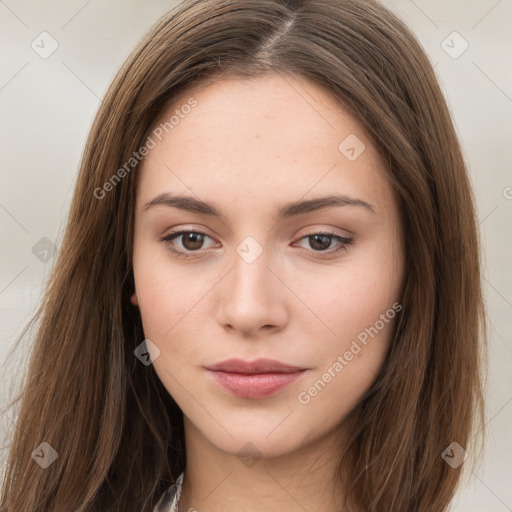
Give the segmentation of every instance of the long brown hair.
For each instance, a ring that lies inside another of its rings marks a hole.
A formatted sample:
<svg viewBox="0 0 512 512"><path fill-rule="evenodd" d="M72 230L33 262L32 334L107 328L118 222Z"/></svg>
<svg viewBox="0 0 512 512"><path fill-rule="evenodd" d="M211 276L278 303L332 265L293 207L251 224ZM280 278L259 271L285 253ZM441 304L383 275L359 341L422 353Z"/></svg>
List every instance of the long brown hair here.
<svg viewBox="0 0 512 512"><path fill-rule="evenodd" d="M183 418L180 409L160 382L152 366L144 366L133 354L144 338L139 311L129 302L134 286L131 259L137 162L129 161L144 146L158 115L189 87L223 75L245 78L276 72L312 80L326 88L360 122L387 163L387 174L398 198L405 233L406 277L402 299L403 313L380 376L353 412L356 428L340 464L350 459L351 493L366 511L445 511L460 481L461 466L454 470L441 456L452 441L469 450L477 419L483 425L481 358L485 340L485 322L480 279L479 243L474 203L466 168L450 115L430 62L414 36L398 18L374 0L186 0L159 20L133 51L113 81L96 116L84 152L65 234L42 304L33 320L38 325L27 373L18 399L21 403L5 473L0 511L151 511L160 495L185 468ZM59 456L46 470L34 462L32 452L46 441Z"/></svg>

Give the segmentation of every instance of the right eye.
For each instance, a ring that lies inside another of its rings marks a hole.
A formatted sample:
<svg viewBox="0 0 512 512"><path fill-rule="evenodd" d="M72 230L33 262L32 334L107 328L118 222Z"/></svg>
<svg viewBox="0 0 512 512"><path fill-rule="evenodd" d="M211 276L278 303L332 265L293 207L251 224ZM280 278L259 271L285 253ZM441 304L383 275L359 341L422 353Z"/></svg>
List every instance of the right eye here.
<svg viewBox="0 0 512 512"><path fill-rule="evenodd" d="M206 238L213 239L203 232L191 230L181 230L169 234L161 238L168 250L177 256L186 258L195 253L199 252L204 247L202 247ZM177 245L174 240L179 240L182 239Z"/></svg>

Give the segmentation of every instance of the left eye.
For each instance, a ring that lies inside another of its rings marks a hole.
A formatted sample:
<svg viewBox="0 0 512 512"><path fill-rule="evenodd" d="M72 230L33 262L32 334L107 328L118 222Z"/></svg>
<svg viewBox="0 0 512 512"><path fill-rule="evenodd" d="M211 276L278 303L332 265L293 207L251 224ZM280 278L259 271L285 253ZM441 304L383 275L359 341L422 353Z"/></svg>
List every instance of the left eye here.
<svg viewBox="0 0 512 512"><path fill-rule="evenodd" d="M345 237L331 233L314 233L316 234L307 235L299 240L307 240L310 246L313 250L313 252L326 252L330 247L332 242L334 241L338 242L338 247L332 251L328 252L336 252L341 250L346 249L349 244L352 243L353 239Z"/></svg>
<svg viewBox="0 0 512 512"><path fill-rule="evenodd" d="M179 231L168 235L160 239L165 243L169 251L181 257L187 257L192 254L204 249L203 245L206 238L214 240L205 233L196 231ZM346 249L349 244L352 243L353 239L330 233L315 233L301 238L300 241L307 240L311 248L307 251L315 253L331 253ZM329 250L333 241L338 242L338 247L333 250ZM181 243L176 247L175 239L181 239Z"/></svg>

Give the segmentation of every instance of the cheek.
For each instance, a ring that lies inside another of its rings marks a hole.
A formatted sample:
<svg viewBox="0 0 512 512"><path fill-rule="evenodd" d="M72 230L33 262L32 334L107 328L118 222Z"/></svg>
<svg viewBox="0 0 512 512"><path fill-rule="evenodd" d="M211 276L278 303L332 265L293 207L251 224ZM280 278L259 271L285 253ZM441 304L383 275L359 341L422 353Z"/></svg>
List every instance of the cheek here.
<svg viewBox="0 0 512 512"><path fill-rule="evenodd" d="M311 358L320 362L314 371L301 387L297 396L298 407L302 409L305 427L312 435L320 429L332 429L354 409L377 378L388 353L396 321L402 308L397 295L393 297L389 287L377 287L378 283L364 284L354 276L354 286L350 294L342 292L338 295L338 300L333 300L329 306L329 310L323 310L326 317L331 314L330 322L334 335L324 337L311 354ZM318 426L318 418L322 418L322 427Z"/></svg>
<svg viewBox="0 0 512 512"><path fill-rule="evenodd" d="M199 273L184 265L178 269L175 264L170 264L168 257L163 251L147 250L149 243L134 252L134 270L137 293L145 338L151 340L160 350L159 356L154 361L155 370L170 392L175 393L177 384L172 376L182 382L191 366L205 363L205 354L211 353L211 344L205 331L205 319L211 318L211 312L208 308L208 294L218 280L218 276L209 272Z"/></svg>
<svg viewBox="0 0 512 512"><path fill-rule="evenodd" d="M201 292L206 285L184 266L180 268L169 262L169 255L152 241L141 235L139 243L135 244L134 251L133 264L136 288L139 301L139 307L146 337L162 340L172 334L172 329L193 310L200 300Z"/></svg>
<svg viewBox="0 0 512 512"><path fill-rule="evenodd" d="M304 295L309 287L308 304L330 330L324 329L325 334L320 343L307 347L311 360L319 362L317 371L301 390L304 395L298 397L300 403L309 407L312 416L322 413L322 405L336 404L336 417L346 414L353 408L377 378L388 352L396 322L401 310L400 295L403 272L401 255L394 245L384 238L364 251L360 251L355 258L347 258L338 271L316 276L314 288L307 278L302 278ZM309 332L307 338L315 339L313 332Z"/></svg>
<svg viewBox="0 0 512 512"><path fill-rule="evenodd" d="M325 329L326 334L325 338L333 341L328 345L335 350L348 350L350 342L366 329L378 322L378 327L382 334L381 338L389 338L394 311L390 311L391 320L386 317L386 323L382 325L381 318L400 298L402 273L400 261L391 247L387 251L375 246L375 250L362 251L348 258L334 271L330 268L328 272L299 278L301 296L307 297L307 304L329 330Z"/></svg>

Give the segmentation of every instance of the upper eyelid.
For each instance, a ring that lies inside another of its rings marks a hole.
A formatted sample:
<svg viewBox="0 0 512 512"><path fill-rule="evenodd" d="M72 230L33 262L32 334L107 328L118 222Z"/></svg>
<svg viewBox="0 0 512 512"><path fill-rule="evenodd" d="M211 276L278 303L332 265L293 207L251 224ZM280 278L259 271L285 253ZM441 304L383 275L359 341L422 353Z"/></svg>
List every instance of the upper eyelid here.
<svg viewBox="0 0 512 512"><path fill-rule="evenodd" d="M319 228L315 229L314 227L308 226L299 230L301 231L308 229L307 233L301 235L299 238L306 236L310 236L314 234L322 234L345 237L345 238L349 238L353 236L353 232L347 229L335 228ZM161 236L165 237L174 235L180 233L186 233L191 232L203 234L211 238L215 239L215 236L208 234L208 228L202 227L187 227L186 225L183 227L179 226L178 228L174 229L166 234ZM342 231L341 233L334 231L338 229Z"/></svg>
<svg viewBox="0 0 512 512"><path fill-rule="evenodd" d="M215 237L209 234L204 230L200 228L182 228L172 231L166 234L161 237L163 239L173 237L178 237L186 233L191 233L200 234L208 237L215 240ZM310 236L317 235L317 234L336 237L337 236L343 238L352 238L352 234L343 234L334 232L327 229L317 229L301 235L297 237L298 240Z"/></svg>

